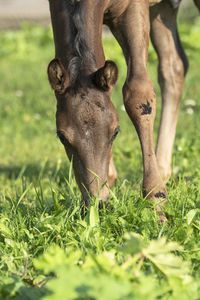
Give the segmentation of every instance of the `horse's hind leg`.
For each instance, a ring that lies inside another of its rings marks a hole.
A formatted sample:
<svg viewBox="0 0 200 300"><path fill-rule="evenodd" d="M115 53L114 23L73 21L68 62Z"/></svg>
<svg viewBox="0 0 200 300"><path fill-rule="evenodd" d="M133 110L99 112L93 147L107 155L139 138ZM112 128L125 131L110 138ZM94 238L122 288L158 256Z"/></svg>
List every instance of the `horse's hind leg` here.
<svg viewBox="0 0 200 300"><path fill-rule="evenodd" d="M154 150L153 135L153 128L156 109L156 100L153 85L148 76L147 71L148 43L149 45L149 30L150 26L149 21L149 3L145 0L138 1L130 1L129 6L123 15L107 23L109 26L122 48L126 59L128 69L126 82L125 82L123 90L124 102L126 110L135 127L139 137L141 145L143 157L143 194L155 201L159 198L166 198L166 190L159 173L157 162Z"/></svg>
<svg viewBox="0 0 200 300"><path fill-rule="evenodd" d="M150 12L151 20L151 38L159 58L158 79L161 88L162 96L162 112L158 137L156 151L156 155L161 176L166 181L170 178L171 172L171 162L172 152L176 129L180 101L182 94L184 80L184 76L188 67L188 62L180 41L178 34L176 22L177 10L172 8L166 1L159 4L151 8Z"/></svg>

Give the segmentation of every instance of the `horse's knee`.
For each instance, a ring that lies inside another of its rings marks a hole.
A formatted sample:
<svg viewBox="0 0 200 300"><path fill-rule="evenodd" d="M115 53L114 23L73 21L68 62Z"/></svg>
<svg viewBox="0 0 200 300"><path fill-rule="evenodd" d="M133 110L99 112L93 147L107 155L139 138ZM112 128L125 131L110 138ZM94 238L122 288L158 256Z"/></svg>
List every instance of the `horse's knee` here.
<svg viewBox="0 0 200 300"><path fill-rule="evenodd" d="M156 106L156 101L153 84L147 76L144 77L139 79L137 79L127 80L123 88L124 104L127 112L132 121L136 127L145 125L146 121L148 123L155 118Z"/></svg>

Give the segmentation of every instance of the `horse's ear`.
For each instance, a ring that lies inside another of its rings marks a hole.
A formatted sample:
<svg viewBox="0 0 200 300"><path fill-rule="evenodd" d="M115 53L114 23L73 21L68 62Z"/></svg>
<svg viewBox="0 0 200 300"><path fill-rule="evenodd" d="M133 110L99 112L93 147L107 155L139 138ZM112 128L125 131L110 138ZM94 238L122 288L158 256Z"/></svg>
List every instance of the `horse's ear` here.
<svg viewBox="0 0 200 300"><path fill-rule="evenodd" d="M47 69L48 77L50 84L53 90L59 94L63 94L69 85L69 76L63 65L60 61L59 59L53 59L49 64Z"/></svg>
<svg viewBox="0 0 200 300"><path fill-rule="evenodd" d="M95 72L93 77L93 81L97 87L105 91L108 91L112 89L116 82L118 77L118 70L117 66L113 61L107 60L104 66Z"/></svg>

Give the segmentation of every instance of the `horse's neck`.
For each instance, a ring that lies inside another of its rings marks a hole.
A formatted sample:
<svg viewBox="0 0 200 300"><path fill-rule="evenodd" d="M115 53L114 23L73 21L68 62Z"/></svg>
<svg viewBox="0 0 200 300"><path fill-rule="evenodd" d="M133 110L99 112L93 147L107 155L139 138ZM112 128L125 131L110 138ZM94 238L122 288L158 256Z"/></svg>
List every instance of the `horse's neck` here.
<svg viewBox="0 0 200 300"><path fill-rule="evenodd" d="M87 46L88 49L92 54L95 57L96 65L95 67L98 68L102 66L104 64L105 60L102 43L102 28L103 20L104 8L102 5L103 1L96 1L92 0L94 1L84 1L80 2L79 13L79 23L74 25L77 25L78 29L78 34L83 40ZM82 56L87 56L87 53L82 53Z"/></svg>
<svg viewBox="0 0 200 300"><path fill-rule="evenodd" d="M53 28L54 36L56 57L60 59L66 67L74 56L79 56L85 60L87 66L87 60L89 57L88 53L90 52L95 59L95 65L90 67L97 69L103 65L105 60L103 51L102 42L102 32L103 12L102 1L82 1L75 3L74 7L67 4L65 1L58 0L56 1L50 1L50 9ZM88 64L92 62L88 62Z"/></svg>

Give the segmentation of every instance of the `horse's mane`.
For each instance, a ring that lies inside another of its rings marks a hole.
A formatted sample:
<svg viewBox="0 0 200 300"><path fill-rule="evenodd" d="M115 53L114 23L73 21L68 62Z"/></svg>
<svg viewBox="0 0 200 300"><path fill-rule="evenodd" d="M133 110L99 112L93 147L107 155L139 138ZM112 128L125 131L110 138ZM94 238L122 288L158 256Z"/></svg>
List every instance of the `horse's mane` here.
<svg viewBox="0 0 200 300"><path fill-rule="evenodd" d="M85 67L90 68L90 66L94 65L95 63L95 59L94 55L89 48L86 42L85 34L84 29L85 22L84 18L87 16L83 16L83 13L81 9L81 5L80 0L69 0L71 1L66 0L66 1L69 6L71 19L74 27L75 36L74 38L73 47L74 57L72 57L68 65L68 69L71 83L74 83L77 79L80 73Z"/></svg>

